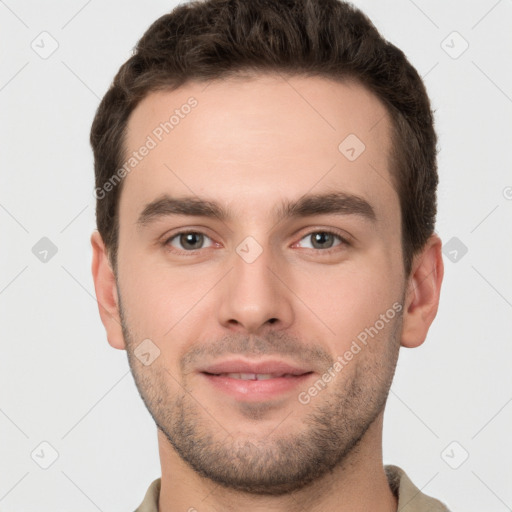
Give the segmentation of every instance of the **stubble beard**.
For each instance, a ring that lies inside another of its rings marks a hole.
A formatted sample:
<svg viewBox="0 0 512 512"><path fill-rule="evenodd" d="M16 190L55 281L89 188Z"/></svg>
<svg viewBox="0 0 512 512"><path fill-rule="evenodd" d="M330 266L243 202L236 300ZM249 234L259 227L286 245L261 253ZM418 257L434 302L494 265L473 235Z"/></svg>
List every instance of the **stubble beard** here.
<svg viewBox="0 0 512 512"><path fill-rule="evenodd" d="M341 466L353 455L357 453L358 447L365 434L384 409L396 366L401 330L401 315L397 316L380 337L368 343L387 345L384 353L366 346L361 352L368 351L363 360L358 354L349 364L354 366L350 374L348 366L341 371L313 401L306 405L299 404L292 414L277 420L273 431L260 439L241 434L236 425L223 425L223 417L215 418L194 397L183 376L177 396L169 390L168 383L176 380L165 367L154 364L147 369L134 360L134 337L121 314L123 331L127 347L128 359L139 393L158 428L181 458L198 474L229 489L252 494L278 496L300 490ZM239 413L256 421L264 417L271 405L259 403L240 403ZM242 341L243 346L269 346L263 338Z"/></svg>

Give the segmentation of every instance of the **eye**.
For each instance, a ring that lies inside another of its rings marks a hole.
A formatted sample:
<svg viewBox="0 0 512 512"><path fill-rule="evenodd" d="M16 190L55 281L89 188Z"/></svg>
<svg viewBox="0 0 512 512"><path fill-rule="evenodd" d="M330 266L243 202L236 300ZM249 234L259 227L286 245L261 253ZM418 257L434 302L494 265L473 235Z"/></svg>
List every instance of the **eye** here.
<svg viewBox="0 0 512 512"><path fill-rule="evenodd" d="M183 232L175 235L168 239L165 244L173 247L180 250L191 251L197 250L209 247L211 247L213 244L212 240L204 234L197 232Z"/></svg>
<svg viewBox="0 0 512 512"><path fill-rule="evenodd" d="M302 247L321 250L324 249L329 249L336 246L343 244L348 245L348 242L340 236L334 233L327 231L319 231L310 233L299 241L299 245Z"/></svg>

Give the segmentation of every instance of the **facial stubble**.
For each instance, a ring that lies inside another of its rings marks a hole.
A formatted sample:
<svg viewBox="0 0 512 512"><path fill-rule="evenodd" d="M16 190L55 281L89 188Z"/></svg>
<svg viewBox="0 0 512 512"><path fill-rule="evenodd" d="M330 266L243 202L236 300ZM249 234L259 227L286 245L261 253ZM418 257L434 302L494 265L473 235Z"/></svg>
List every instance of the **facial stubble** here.
<svg viewBox="0 0 512 512"><path fill-rule="evenodd" d="M221 414L219 418L196 398L187 381L187 374L174 375L157 359L151 366L145 367L134 355L137 337L130 328L119 299L119 304L123 333L126 343L129 364L140 395L157 426L180 457L198 474L229 489L252 494L280 496L301 489L343 465L355 453L366 432L384 409L396 366L400 344L402 317L398 314L362 351L365 355L358 354L311 403L304 405L297 403L293 413L282 414L271 433L259 439L244 434L235 425L225 424ZM275 337L271 331L267 337L231 336L223 341L244 355L283 354L278 347L304 347L303 343L282 333ZM253 422L263 421L275 407L268 403L239 403L238 414ZM312 353L333 359L318 346Z"/></svg>

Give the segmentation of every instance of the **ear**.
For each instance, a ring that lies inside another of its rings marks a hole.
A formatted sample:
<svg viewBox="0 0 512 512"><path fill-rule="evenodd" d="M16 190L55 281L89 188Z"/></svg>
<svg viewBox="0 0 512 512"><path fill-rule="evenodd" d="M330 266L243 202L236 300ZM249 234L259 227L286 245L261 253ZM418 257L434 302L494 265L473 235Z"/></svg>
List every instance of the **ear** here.
<svg viewBox="0 0 512 512"><path fill-rule="evenodd" d="M422 251L414 258L408 282L404 309L401 345L408 348L413 348L419 346L425 341L428 330L437 313L439 302L440 292L444 271L442 256L442 243L439 237L435 234L430 237Z"/></svg>
<svg viewBox="0 0 512 512"><path fill-rule="evenodd" d="M121 322L118 304L118 297L115 276L110 264L105 246L100 234L96 229L91 236L91 242L93 254L92 265L92 272L100 317L106 331L109 344L116 349L125 349L126 347L122 331Z"/></svg>

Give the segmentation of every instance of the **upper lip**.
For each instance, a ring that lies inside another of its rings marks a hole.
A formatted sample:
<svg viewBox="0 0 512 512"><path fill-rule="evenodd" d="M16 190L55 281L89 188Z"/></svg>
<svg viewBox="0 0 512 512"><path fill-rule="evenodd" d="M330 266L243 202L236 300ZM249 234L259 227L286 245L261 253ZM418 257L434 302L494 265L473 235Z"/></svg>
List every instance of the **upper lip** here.
<svg viewBox="0 0 512 512"><path fill-rule="evenodd" d="M198 370L203 373L215 374L234 373L264 374L283 375L287 374L296 375L301 375L312 372L312 369L292 365L281 360L269 360L251 361L240 359L235 359L215 363Z"/></svg>

